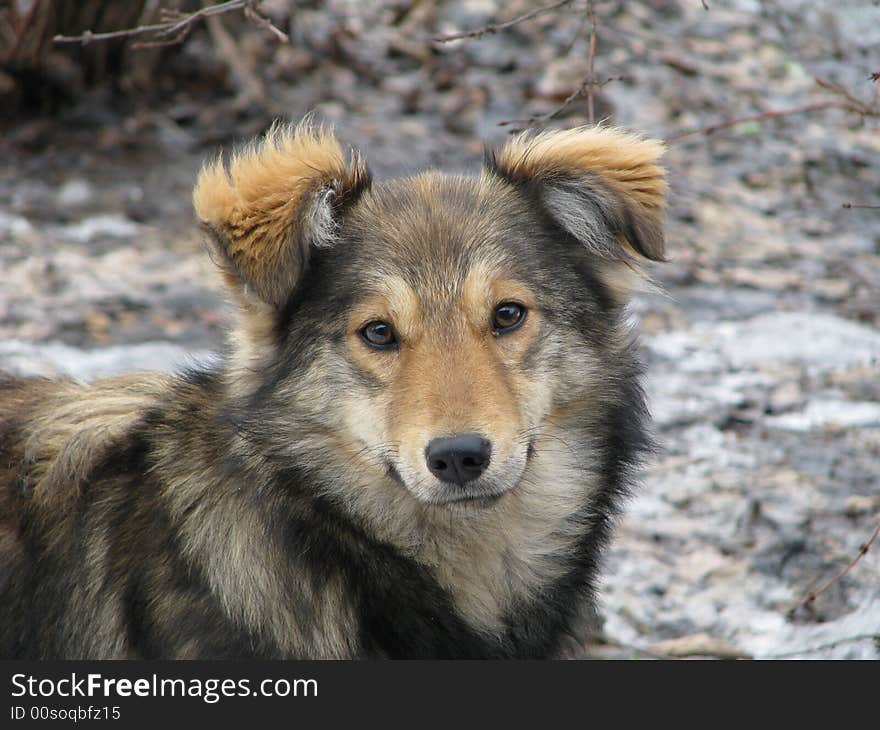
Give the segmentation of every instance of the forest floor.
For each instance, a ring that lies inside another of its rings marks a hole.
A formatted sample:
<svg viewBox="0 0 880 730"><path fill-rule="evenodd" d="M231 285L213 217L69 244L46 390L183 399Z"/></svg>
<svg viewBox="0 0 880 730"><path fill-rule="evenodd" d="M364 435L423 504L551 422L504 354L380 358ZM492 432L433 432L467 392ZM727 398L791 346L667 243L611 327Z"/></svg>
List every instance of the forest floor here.
<svg viewBox="0 0 880 730"><path fill-rule="evenodd" d="M816 84L815 77L843 86L863 104L872 104L870 73L880 71L880 7L871 2L779 2L671 0L629 4L597 0L596 77L609 80L595 99L596 117L671 141L666 161L672 190L668 224L669 261L653 270L665 293L639 297L632 310L640 325L660 452L645 469L643 485L626 510L606 564L602 598L603 631L586 656L712 656L877 658L880 654L880 549L878 545L808 607L803 596L848 563L880 522L880 208L880 187L880 119L837 107L744 122L711 134L677 135L725 120L845 98ZM426 41L427 34L477 27L531 4L474 0L433 4L430 12L392 13L377 3L337 0L318 10L297 10L293 46L278 48L242 26L240 49L265 85L265 97L245 99L229 75L208 88L204 74L150 102L121 102L100 88L52 115L18 117L3 127L0 148L0 368L29 373L67 372L86 378L138 368L171 368L218 348L229 313L190 212L190 190L201 162L264 129L275 115L294 120L309 112L335 125L341 139L362 149L379 178L437 166L449 170L477 169L485 143L501 143L512 126L497 123L554 110L587 76L589 21L578 3L501 32L441 45ZM178 54L175 68L223 69L206 35L195 33ZM556 127L586 123L588 106L582 98L562 111Z"/></svg>

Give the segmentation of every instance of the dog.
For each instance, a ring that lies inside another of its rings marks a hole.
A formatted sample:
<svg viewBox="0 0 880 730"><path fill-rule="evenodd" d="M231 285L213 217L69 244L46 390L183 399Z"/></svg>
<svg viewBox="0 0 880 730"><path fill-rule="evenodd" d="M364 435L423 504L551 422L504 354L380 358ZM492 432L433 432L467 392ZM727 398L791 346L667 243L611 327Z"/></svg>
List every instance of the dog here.
<svg viewBox="0 0 880 730"><path fill-rule="evenodd" d="M143 373L87 382L0 377L0 653L5 658L549 658L584 640L585 618L593 615L601 554L651 438L627 302L648 281L644 264L664 260L662 144L615 128L589 127L516 136L487 156L478 176L465 177L431 171L403 179L374 183L361 155L343 150L331 131L305 124L277 127L230 158L206 164L194 189L194 207L236 309L222 364L171 374Z"/></svg>

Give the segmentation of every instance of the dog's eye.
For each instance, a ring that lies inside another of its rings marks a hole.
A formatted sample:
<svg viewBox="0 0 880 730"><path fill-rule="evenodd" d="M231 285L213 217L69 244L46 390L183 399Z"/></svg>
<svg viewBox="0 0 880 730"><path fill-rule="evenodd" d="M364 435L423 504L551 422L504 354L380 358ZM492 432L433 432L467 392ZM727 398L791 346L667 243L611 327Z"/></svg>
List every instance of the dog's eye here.
<svg viewBox="0 0 880 730"><path fill-rule="evenodd" d="M390 349L397 346L397 340L396 335L391 325L382 321L373 321L364 326L360 331L360 335L365 342L372 347L378 349Z"/></svg>
<svg viewBox="0 0 880 730"><path fill-rule="evenodd" d="M493 314L492 327L495 334L503 334L511 331L517 328L524 321L527 309L523 305L513 302L505 302L496 307Z"/></svg>

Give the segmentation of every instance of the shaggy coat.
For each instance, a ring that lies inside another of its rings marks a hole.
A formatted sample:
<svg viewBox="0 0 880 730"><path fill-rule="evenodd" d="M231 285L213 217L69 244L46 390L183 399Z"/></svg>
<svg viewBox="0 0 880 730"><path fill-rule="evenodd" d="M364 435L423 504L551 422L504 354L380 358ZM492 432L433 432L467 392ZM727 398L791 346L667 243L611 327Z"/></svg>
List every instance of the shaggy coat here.
<svg viewBox="0 0 880 730"><path fill-rule="evenodd" d="M647 448L646 413L626 311L628 298L645 280L639 263L664 258L661 144L605 127L516 136L488 159L476 178L431 173L375 184L358 154L346 155L330 133L305 126L276 129L229 160L206 165L194 190L194 205L237 308L223 364L173 375L143 373L86 383L0 376L0 655L4 658L498 658L559 656L571 636L580 641L594 606L594 590L603 547L640 455Z"/></svg>

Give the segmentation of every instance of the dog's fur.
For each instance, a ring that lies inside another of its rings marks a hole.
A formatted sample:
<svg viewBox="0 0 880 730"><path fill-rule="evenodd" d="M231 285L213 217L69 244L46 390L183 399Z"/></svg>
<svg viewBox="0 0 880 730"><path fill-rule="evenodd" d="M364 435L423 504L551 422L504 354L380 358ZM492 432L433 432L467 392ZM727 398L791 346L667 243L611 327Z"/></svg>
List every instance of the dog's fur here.
<svg viewBox="0 0 880 730"><path fill-rule="evenodd" d="M665 183L658 163L661 144L605 127L518 136L488 158L478 178L431 173L375 185L361 157L345 155L328 131L276 127L260 143L203 169L194 192L195 207L236 303L238 316L222 366L177 375L137 374L94 383L0 377L0 653L4 658L249 657L545 657L557 655L591 609L600 554L639 457L647 446L646 413L624 305L644 279L639 262L662 259ZM429 440L466 432L480 433L492 446L487 473L458 492L429 473L424 456ZM391 322L399 337L399 349L373 350L359 334L366 322ZM501 335L490 327L495 306L512 300L528 308L522 326Z"/></svg>

